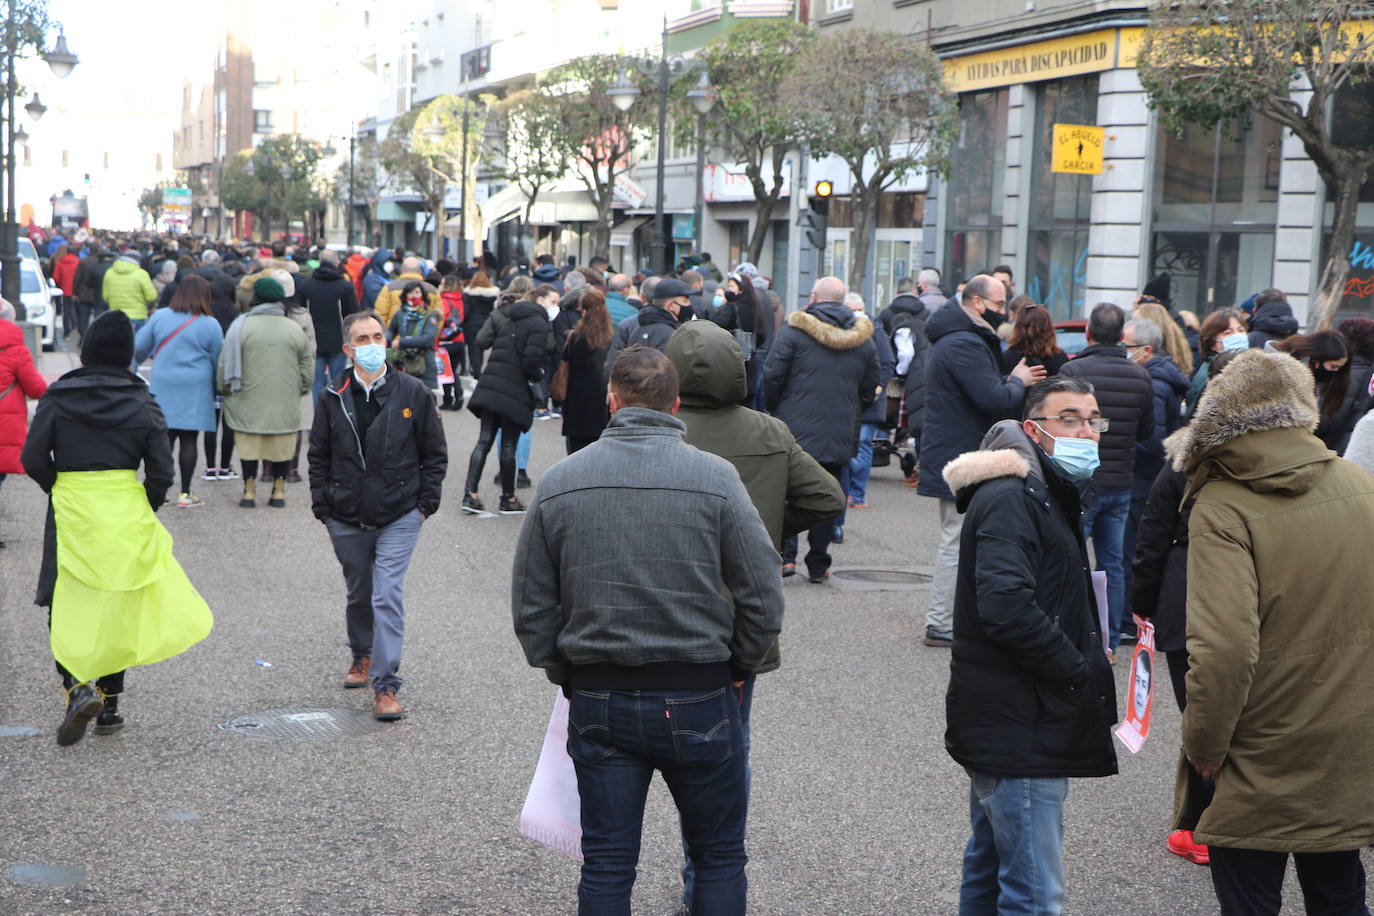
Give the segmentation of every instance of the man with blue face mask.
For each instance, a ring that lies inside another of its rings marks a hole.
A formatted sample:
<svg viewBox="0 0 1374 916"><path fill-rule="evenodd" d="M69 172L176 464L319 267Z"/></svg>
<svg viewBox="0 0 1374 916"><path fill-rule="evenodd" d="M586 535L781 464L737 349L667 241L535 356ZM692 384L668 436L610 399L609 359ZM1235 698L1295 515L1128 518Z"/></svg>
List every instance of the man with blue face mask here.
<svg viewBox="0 0 1374 916"><path fill-rule="evenodd" d="M1059 913L1063 904L1062 816L1068 778L1115 775L1117 766L1110 730L1116 719L1115 687L1098 622L1086 548L1079 522L1081 495L1097 466L1098 439L1110 424L1101 416L1091 382L1061 375L1040 381L1027 391L1022 422L1003 420L989 430L979 449L948 462L943 473L964 516L953 615L954 635L947 703L946 751L969 773L971 834L964 856L959 913Z"/></svg>
<svg viewBox="0 0 1374 916"><path fill-rule="evenodd" d="M438 510L447 465L446 440L433 395L420 379L386 369L385 333L377 314L369 310L348 315L343 321L344 353L353 361L352 369L336 384L326 388L315 414L308 455L313 512L327 527L344 575L347 590L346 621L353 661L342 683L345 688L365 687L371 678L374 693L374 717L385 722L406 716L396 697L405 624L404 577L418 539L422 522Z"/></svg>

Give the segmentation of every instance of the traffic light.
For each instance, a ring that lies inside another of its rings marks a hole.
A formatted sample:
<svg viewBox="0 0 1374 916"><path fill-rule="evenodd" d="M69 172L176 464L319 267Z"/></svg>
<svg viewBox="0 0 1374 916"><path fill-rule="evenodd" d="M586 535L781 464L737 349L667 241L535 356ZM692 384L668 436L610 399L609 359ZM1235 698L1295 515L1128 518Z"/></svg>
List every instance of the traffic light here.
<svg viewBox="0 0 1374 916"><path fill-rule="evenodd" d="M829 201L833 191L833 184L825 179L816 183L813 194L809 201L809 208L802 211L800 221L809 246L817 250L824 250L826 246Z"/></svg>

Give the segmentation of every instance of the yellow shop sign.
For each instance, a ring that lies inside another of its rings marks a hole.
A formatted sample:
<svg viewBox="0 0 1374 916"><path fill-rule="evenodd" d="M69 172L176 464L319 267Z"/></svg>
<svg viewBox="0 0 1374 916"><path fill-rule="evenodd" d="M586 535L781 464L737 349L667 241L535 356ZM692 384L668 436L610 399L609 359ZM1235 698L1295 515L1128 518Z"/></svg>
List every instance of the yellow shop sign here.
<svg viewBox="0 0 1374 916"><path fill-rule="evenodd" d="M1100 126L1054 123L1052 127L1053 145L1052 172L1095 175L1103 172L1104 158L1104 128Z"/></svg>
<svg viewBox="0 0 1374 916"><path fill-rule="evenodd" d="M1042 81L1104 71L1121 66L1133 66L1142 28L1098 30L1068 37L1035 42L947 59L945 63L947 84L954 92L965 92L1016 84ZM1124 46L1127 61L1118 61Z"/></svg>

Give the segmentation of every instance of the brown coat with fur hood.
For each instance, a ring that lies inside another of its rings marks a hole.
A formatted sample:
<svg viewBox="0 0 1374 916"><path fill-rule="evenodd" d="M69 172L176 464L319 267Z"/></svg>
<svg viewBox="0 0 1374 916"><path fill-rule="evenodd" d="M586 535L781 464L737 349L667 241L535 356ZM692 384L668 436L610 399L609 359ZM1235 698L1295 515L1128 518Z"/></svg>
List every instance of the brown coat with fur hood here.
<svg viewBox="0 0 1374 916"><path fill-rule="evenodd" d="M1374 477L1328 450L1312 433L1319 418L1311 372L1289 356L1253 350L1240 354L1208 387L1190 424L1165 441L1173 466L1188 476L1188 495L1197 494L1189 529L1187 646L1190 658L1183 732L1183 752L1202 765L1221 765L1214 800L1199 816L1200 800L1189 793L1184 760L1176 783L1177 826L1194 828L1198 842L1229 847L1295 852L1356 850L1374 842L1374 600Z"/></svg>

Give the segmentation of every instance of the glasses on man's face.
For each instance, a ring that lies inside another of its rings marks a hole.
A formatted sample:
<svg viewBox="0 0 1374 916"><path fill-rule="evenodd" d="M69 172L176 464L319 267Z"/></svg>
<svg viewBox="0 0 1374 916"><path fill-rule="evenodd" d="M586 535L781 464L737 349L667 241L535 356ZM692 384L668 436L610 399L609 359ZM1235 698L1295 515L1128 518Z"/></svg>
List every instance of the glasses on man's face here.
<svg viewBox="0 0 1374 916"><path fill-rule="evenodd" d="M979 298L988 303L998 307L1000 309L1005 308L1006 303L1006 299L999 300L995 300L985 297L978 297Z"/></svg>
<svg viewBox="0 0 1374 916"><path fill-rule="evenodd" d="M1045 421L1052 420L1060 422L1069 432L1077 432L1082 428L1081 424L1088 423L1088 428L1095 432L1100 433L1107 431L1110 422L1105 418L1098 417L1086 418L1071 415L1045 416L1028 418L1033 421Z"/></svg>

